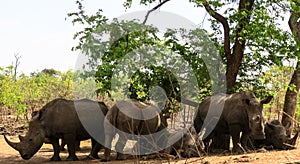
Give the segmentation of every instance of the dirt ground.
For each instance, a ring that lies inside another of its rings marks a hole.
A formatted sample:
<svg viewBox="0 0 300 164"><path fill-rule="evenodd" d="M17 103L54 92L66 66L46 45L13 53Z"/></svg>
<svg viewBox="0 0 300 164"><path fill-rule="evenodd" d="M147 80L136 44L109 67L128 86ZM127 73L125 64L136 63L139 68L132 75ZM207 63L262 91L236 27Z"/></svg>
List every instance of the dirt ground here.
<svg viewBox="0 0 300 164"><path fill-rule="evenodd" d="M109 164L116 163L116 164L139 163L181 163L199 163L212 164L217 163L221 164L234 163L266 163L271 164L275 163L296 164L300 164L300 148L295 150L285 151L277 151L257 152L246 154L238 155L234 155L204 156L200 158L180 159L176 159L170 160L157 158L149 160L134 159L122 161L116 161L106 162ZM98 160L87 160L86 158L89 153L90 143L91 142L87 141L81 142L81 151L77 152L77 155L80 161L73 162L69 162L65 161L68 154L65 150L60 155L63 161L59 162L50 162L49 160L53 153L52 150L52 146L48 144L44 144L37 154L29 160L23 160L20 156L17 151L8 146L5 142L3 136L0 136L0 163L3 164L33 163L68 164L73 163L77 164L86 163L102 163ZM103 153L104 152L100 152L100 158Z"/></svg>

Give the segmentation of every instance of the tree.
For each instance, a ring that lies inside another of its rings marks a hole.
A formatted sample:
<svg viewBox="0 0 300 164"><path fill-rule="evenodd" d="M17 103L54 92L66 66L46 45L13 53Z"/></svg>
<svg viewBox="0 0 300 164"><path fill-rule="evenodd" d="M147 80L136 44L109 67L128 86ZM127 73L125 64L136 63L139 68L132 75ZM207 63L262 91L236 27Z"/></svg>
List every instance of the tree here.
<svg viewBox="0 0 300 164"><path fill-rule="evenodd" d="M220 54L223 58L226 64L226 76L227 92L233 92L237 90L237 88L241 88L243 82L249 83L251 79L255 79L259 73L263 71L263 67L268 67L271 65L282 65L281 62L289 48L286 46L290 36L277 27L278 23L275 23L281 18L279 9L274 6L279 2L273 1L258 1L250 0L228 1L217 1L195 0L194 1L199 6L203 6L213 19L210 20L212 24L212 28L217 35L213 36L216 40L222 40L218 42L220 49ZM270 9L276 14L273 15L269 14ZM226 10L222 13L218 12L225 8ZM258 74L251 74L254 72L259 72ZM256 81L255 85L260 85ZM280 52L282 56L277 55ZM220 29L222 25L223 30ZM233 7L227 7L229 6L235 6ZM217 34L223 34L223 36Z"/></svg>
<svg viewBox="0 0 300 164"><path fill-rule="evenodd" d="M202 88L207 88L200 91L198 87L190 90L190 92L202 92L207 96L210 92L210 87L208 74L203 61L193 49L197 48L182 43L174 36L179 32L183 38L187 38L197 34L197 33L204 34L203 30L197 30L190 32L171 30L167 30L162 37L157 37L158 30L151 26L131 21L120 21L114 20L107 22L106 18L99 13L94 16L86 16L79 1L79 12L69 14L69 16L75 16L74 21L80 23L84 22L87 26L84 31L79 32L74 36L79 37L80 43L75 49L79 49L89 56L91 60L88 63L90 67L97 69L95 74L96 82L100 84L98 90L99 93L112 93L116 94L120 88L118 87L114 89L112 86L118 82L122 82L126 87L122 89L131 95L128 97L144 101L149 99L149 94L150 89L157 85L164 89L169 100L180 100L179 96L178 83L170 72L170 70L181 73L181 75L188 74L188 70L182 69L186 65L179 65L176 59L172 58L172 53L178 53L193 67L193 71L198 77L206 80L198 80L198 85ZM146 56L140 55L131 58L127 57L128 62L133 64L127 64L122 67L117 67L127 54L150 54ZM133 75L128 83L121 78L113 79L113 74L120 74L121 77L125 72ZM150 63L157 60L164 61L163 66L160 64L153 64L147 65L144 63ZM105 35L109 35L109 40L104 40L98 39ZM140 70L134 74L135 68L137 64ZM159 60L154 54L163 54ZM204 48L202 51L207 53L208 48ZM177 78L184 80L182 76L177 76ZM205 47L204 42L203 45L198 45ZM169 70L165 70L167 67ZM100 64L98 65L100 59Z"/></svg>
<svg viewBox="0 0 300 164"><path fill-rule="evenodd" d="M204 7L209 15L212 17L210 21L212 25L211 27L214 31L211 38L216 41L225 64L226 64L226 78L227 92L230 93L235 91L242 86L241 82L249 82L249 72L255 72L262 71L262 67L275 64L278 65L282 65L281 61L289 49L287 45L290 36L275 26L279 23L275 23L283 16L280 16L281 9L275 6L282 3L279 1L257 1L251 0L229 1L218 1L196 0L190 0L190 2L194 3L199 7ZM154 3L164 4L166 1L143 0L141 3L146 5ZM125 4L126 7L130 7L133 0L128 0ZM275 14L269 14L271 9ZM279 51L282 56L277 55ZM255 85L259 85L259 83L255 83ZM221 11L225 11L222 14Z"/></svg>
<svg viewBox="0 0 300 164"><path fill-rule="evenodd" d="M246 0L234 1L215 1L191 0L190 2L195 4L199 7L204 7L211 16L210 21L212 25L211 29L215 31L211 36L211 38L219 49L222 58L226 66L226 76L227 92L233 92L250 83L258 88L262 88L256 80L263 68L272 65L282 65L282 59L284 59L289 51L288 43L290 42L288 34L277 27L276 21L281 18L279 9L273 6L280 2L274 1L270 2L261 0L261 1ZM117 52L129 52L133 49L141 45L133 45L129 43L137 42L133 38L141 37L141 33L126 33L126 28L134 24L127 25L123 22L116 22L106 26L107 19L103 14L101 9L94 15L86 15L84 10L80 1L77 1L79 8L79 12L70 13L68 17L74 17L73 23L79 22L86 25L85 29L75 34L75 37L79 38L80 42L76 49L80 49L90 56L92 61L97 61L88 64L96 66L99 61L99 56L94 54L98 51L106 47L104 45L96 47L91 44L100 42L93 38L93 34L109 29L113 29L119 33L124 35L124 37L113 40L115 44L111 45L112 49L107 53L103 53L106 57L101 59L101 62L112 62L105 67L99 66L97 77L104 77L97 80L97 82L102 82L110 79L111 71L114 67L111 64L115 59L120 58ZM148 14L170 1L168 0L163 1L143 0L140 3L146 5L159 3L148 12L143 23L147 21ZM142 38L149 46L157 38L155 35L156 31L145 31L150 38ZM181 48L181 52L188 51L188 46L183 45L176 42L176 38L172 38L171 44ZM128 8L131 7L132 0L127 0L123 5ZM102 88L106 90L110 88L108 81ZM270 7L275 14L271 15L269 13ZM225 9L227 9L221 14L218 12ZM118 46L123 42L124 46ZM197 57L196 53L192 54ZM113 50L118 45L117 49ZM279 57L278 53L282 54ZM151 42L151 35L153 36Z"/></svg>
<svg viewBox="0 0 300 164"><path fill-rule="evenodd" d="M286 92L284 106L283 110L282 123L286 128L287 126L287 134L291 136L292 129L291 131L293 120L291 120L295 117L296 107L298 98L298 94L300 87L300 58L299 48L300 46L300 24L299 20L300 16L300 10L299 5L300 5L299 1L291 1L291 11L290 9L291 14L289 20L289 26L292 33L295 39L296 43L297 44L294 53L296 54L294 55L298 57L296 67L292 77L288 88Z"/></svg>

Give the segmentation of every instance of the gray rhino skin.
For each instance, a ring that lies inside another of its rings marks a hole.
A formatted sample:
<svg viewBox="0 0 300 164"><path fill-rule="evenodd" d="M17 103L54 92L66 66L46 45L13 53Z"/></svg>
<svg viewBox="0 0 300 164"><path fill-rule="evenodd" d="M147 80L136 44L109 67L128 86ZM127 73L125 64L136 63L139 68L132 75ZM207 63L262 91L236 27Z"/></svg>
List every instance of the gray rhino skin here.
<svg viewBox="0 0 300 164"><path fill-rule="evenodd" d="M118 133L119 134L119 138L116 144L115 148L117 152L117 160L126 159L126 155L122 153L127 140L130 139L137 139L133 136L129 136L126 134L131 134L139 136L144 135L152 134L159 131L164 130L167 126L166 119L162 115L159 110L155 105L142 103L136 100L123 100L117 102L108 112L105 118L104 124L105 138L105 147L104 158L102 161L110 161L111 146L112 140L114 136ZM154 139L154 141L149 141L149 143L141 142L137 142L144 147L151 148L157 145L152 145L154 144L165 143L167 140L167 135L163 135L158 138L147 138L150 140ZM148 119L148 114L155 116Z"/></svg>
<svg viewBox="0 0 300 164"><path fill-rule="evenodd" d="M61 151L65 151L66 150L65 147L66 143L64 139L61 139L60 149ZM81 150L80 145L80 141L76 141L75 145L75 149L76 151L80 151ZM45 139L44 143L47 144L51 144L50 139L46 138ZM23 136L19 136L19 138L21 137Z"/></svg>
<svg viewBox="0 0 300 164"><path fill-rule="evenodd" d="M203 154L204 146L203 141L199 140L198 134L193 126L186 132L188 133L184 133L182 137L170 147L166 149L166 153L176 156L181 156L185 158L198 157L199 157L202 152ZM169 139L171 137L170 135ZM168 134L171 135L173 134Z"/></svg>
<svg viewBox="0 0 300 164"><path fill-rule="evenodd" d="M225 136L229 134L232 138L234 152L242 153L246 150L248 150L247 143L250 135L257 139L264 139L264 127L263 120L264 120L262 111L263 109L263 104L269 103L273 97L271 96L259 102L253 93L248 91L242 91L242 92L231 94L221 94L206 98L203 102L199 104L198 112L196 117L194 121L194 126L198 134L201 129L211 104L217 105L223 103L224 103L223 111L215 127L208 127L213 128L212 132L203 140L207 151L208 150L209 144L210 139L216 139L223 140L219 142L230 143L224 138L219 136ZM211 102L212 97L217 101ZM240 132L242 132L242 136L240 138ZM229 143L227 147L229 150Z"/></svg>
<svg viewBox="0 0 300 164"><path fill-rule="evenodd" d="M66 150L65 147L66 143L65 140L62 140L61 142L60 149L61 151L65 151ZM80 145L80 141L76 141L75 145L75 149L76 151L80 151L81 150Z"/></svg>
<svg viewBox="0 0 300 164"><path fill-rule="evenodd" d="M41 109L33 114L33 116L29 123L29 130L24 137L19 136L20 142L18 143L14 143L10 141L4 136L7 143L13 148L18 151L23 159L27 160L31 158L41 147L46 139L48 139L52 145L54 150L54 154L50 160L55 161L60 161L61 159L59 155L60 150L59 143L59 139L64 139L67 144L69 156L68 155L67 160L78 160L78 159L75 153L75 145L76 141L86 140L91 138L81 123L77 115L77 111L85 113L87 109L99 112L99 107L105 116L108 109L103 102L98 102L86 99L79 100L73 101L59 98L61 99L55 99L48 103ZM102 146L92 139L92 148L90 156L94 158L98 158L98 152ZM99 131L102 127L102 132L103 132L103 123L104 115L101 120L97 120L99 124ZM74 108L76 103L76 109ZM102 133L103 137L105 135Z"/></svg>
<svg viewBox="0 0 300 164"><path fill-rule="evenodd" d="M279 120L272 120L271 122L267 122L265 125L265 135L266 137L264 141L263 139L263 145L267 147L265 148L272 149L277 149L284 150L295 149L296 139L297 141L298 135L298 131L293 138L288 137L286 133L286 129L281 123Z"/></svg>

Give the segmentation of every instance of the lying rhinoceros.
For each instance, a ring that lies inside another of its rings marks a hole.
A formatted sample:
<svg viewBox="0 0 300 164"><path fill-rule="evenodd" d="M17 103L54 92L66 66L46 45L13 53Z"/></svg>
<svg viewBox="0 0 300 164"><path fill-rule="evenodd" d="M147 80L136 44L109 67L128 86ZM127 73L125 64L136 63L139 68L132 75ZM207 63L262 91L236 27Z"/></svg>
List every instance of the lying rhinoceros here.
<svg viewBox="0 0 300 164"><path fill-rule="evenodd" d="M202 130L201 135L204 136L203 140L207 149L209 141L211 138L213 143L219 141L219 143L228 143L226 135L228 134L232 137L233 145L233 152L243 152L248 149L247 144L250 134L257 139L263 139L264 137L263 112L262 114L263 104L269 103L272 98L271 96L259 102L253 93L248 91L243 91L238 93L232 94L219 94L205 99L203 102L199 104L198 112L194 121L194 126L198 134ZM206 117L210 109L211 115L206 118ZM239 136L242 131L242 137ZM219 115L214 114L219 112ZM229 150L229 143L227 146Z"/></svg>
<svg viewBox="0 0 300 164"><path fill-rule="evenodd" d="M296 140L297 140L299 131L297 132L293 138L288 137L286 133L286 129L281 123L279 120L273 120L271 121L266 123L265 126L265 137L267 137L263 140L254 140L254 143L252 139L252 143L253 142L255 147L258 148L263 146L264 147L267 149L277 149L282 150L295 149Z"/></svg>
<svg viewBox="0 0 300 164"><path fill-rule="evenodd" d="M203 153L204 148L204 144L203 143L199 138L197 133L193 126L189 128L186 133L183 133L179 140L175 142L172 146L168 147L165 152L175 156L181 156L185 158L195 157L199 157L201 153ZM168 141L172 140L172 134L177 135L180 133L170 133L168 139Z"/></svg>
<svg viewBox="0 0 300 164"><path fill-rule="evenodd" d="M136 100L123 100L117 102L108 112L105 118L104 124L105 134L105 147L104 159L101 161L106 161L110 160L111 145L113 137L117 134L120 136L116 144L115 148L117 152L117 159L127 159L123 151L125 144L128 139L132 139L139 140L137 144L140 144L147 149L155 149L155 146L166 144L167 139L167 135L159 135L159 139L154 137L152 139L151 134L162 131L167 127L166 119L162 115L159 110L155 105L142 103Z"/></svg>
<svg viewBox="0 0 300 164"><path fill-rule="evenodd" d="M98 102L86 99L79 100L73 101L59 98L61 99L56 99L48 103L38 111L34 113L32 118L29 123L29 130L25 136L20 138L20 143L14 143L10 141L4 136L6 141L10 146L18 151L23 159L28 160L40 149L44 142L46 138L50 140L50 142L53 146L54 154L51 160L57 161L61 160L59 153L60 152L59 141L60 138L64 139L68 147L68 151L69 155L66 160L76 160L78 159L75 153L75 145L76 141L85 140L91 138L89 134L82 125L81 119L97 120L93 122L97 128L94 130L99 130L104 139L103 128L103 122L104 116L108 110L107 106L102 102ZM92 150L90 155L95 158L98 158L98 152L102 146L99 144L92 138ZM84 117L84 113L88 114L87 118ZM78 113L81 113L81 118L78 117ZM99 115L99 111L103 113ZM96 116L92 118L91 115Z"/></svg>

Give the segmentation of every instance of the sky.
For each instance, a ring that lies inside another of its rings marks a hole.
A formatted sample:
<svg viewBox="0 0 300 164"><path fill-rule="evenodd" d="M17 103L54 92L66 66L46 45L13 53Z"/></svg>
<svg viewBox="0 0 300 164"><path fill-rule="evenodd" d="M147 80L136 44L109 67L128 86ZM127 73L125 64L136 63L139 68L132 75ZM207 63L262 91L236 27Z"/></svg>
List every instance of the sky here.
<svg viewBox="0 0 300 164"><path fill-rule="evenodd" d="M23 73L27 74L40 71L46 68L52 68L60 71L75 70L77 58L80 52L71 51L72 47L77 45L77 41L73 39L73 35L83 27L71 23L72 19L67 17L67 13L78 11L74 0L13 0L2 1L0 8L0 67L6 67L12 64L15 60L14 54L20 56L20 63L18 67L18 74ZM127 14L138 11L147 11L153 8L156 4L149 6L139 5L139 0L135 0L131 8L126 10L122 5L125 0L85 0L83 3L85 10L88 14L94 14L99 8L103 9L103 14L110 19L121 17ZM210 22L202 21L210 16L201 8L197 8L186 0L172 0L164 5L158 10L150 14L150 18L164 11L176 14L185 18L202 28L208 27ZM284 22L281 28L288 29L287 22Z"/></svg>
<svg viewBox="0 0 300 164"><path fill-rule="evenodd" d="M27 74L40 71L46 68L52 68L61 71L66 71L75 68L77 58L80 52L71 51L72 47L77 45L77 41L72 38L74 34L81 29L81 26L73 25L70 18L67 18L67 13L77 11L77 6L74 0L28 0L24 1L16 0L10 0L8 1L2 1L0 8L0 63L0 67L6 67L12 64L15 60L14 55L18 54L21 58L18 68L18 74L23 73ZM132 8L126 10L122 5L124 1L116 0L84 0L83 4L87 13L92 14L96 12L99 8L103 9L103 14L110 19L118 17L132 12L151 9L155 5L147 6L142 6L137 3L133 4ZM196 24L201 24L206 14L202 8L194 8L192 4L187 1L177 0L172 0L161 7L160 10L153 12L154 15L161 11L165 11L177 14L188 19Z"/></svg>

